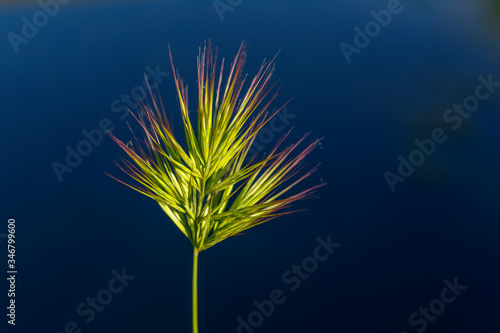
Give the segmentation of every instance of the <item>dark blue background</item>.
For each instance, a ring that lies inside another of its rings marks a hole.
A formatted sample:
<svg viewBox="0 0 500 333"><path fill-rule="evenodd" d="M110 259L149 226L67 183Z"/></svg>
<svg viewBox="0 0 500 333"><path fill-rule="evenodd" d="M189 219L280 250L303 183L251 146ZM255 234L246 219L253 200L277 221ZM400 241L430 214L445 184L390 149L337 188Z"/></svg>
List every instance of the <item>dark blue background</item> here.
<svg viewBox="0 0 500 333"><path fill-rule="evenodd" d="M264 57L272 58L278 50L276 78L284 83L275 107L294 97L286 110L294 115L292 140L310 130L311 138L324 137L323 145L308 158L311 164L322 162L319 173L308 180L307 186L327 181L318 198L298 204L307 211L275 220L222 243L200 255L199 294L200 332L236 333L236 318L254 311L253 301L266 299L274 288L282 289L288 299L254 332L417 332L408 322L409 315L439 296L447 278L469 286L425 331L429 332L499 332L500 262L499 232L500 212L500 92L496 92L455 132L441 119L445 110L474 92L479 74L500 80L500 18L498 1L402 1L403 10L348 64L338 45L342 42L353 43L355 25L363 28L372 18L369 11L386 9L388 1L243 1L221 21L210 1L74 2L65 5L16 55L6 36L10 32L21 33L23 15L30 19L41 7L35 6L0 6L1 217L0 233L6 234L8 217L17 220L17 324L13 332L61 332L68 321L76 321L84 332L191 332L191 246L156 203L112 180L104 172L121 175L113 161L125 154L107 137L60 183L50 165L55 161L64 162L67 144L74 148L84 138L81 131L95 129L102 118L112 119L116 135L126 141L130 136L125 122L111 110L111 102L141 83L147 65L171 72L167 44L171 44L175 64L191 88L191 99L195 101L197 49L207 37L219 45L220 54L231 60L242 40L250 43L246 69L253 76ZM398 155L407 156L416 147L413 140L428 138L433 128L444 127L449 138L392 194L382 174L388 170L396 173ZM74 312L77 305L107 286L113 268L137 277L88 325ZM293 293L281 280L282 273L312 254L319 236L343 244ZM168 112L178 124L180 118L171 74L160 87ZM1 309L8 304L3 282L0 301ZM5 238L1 238L1 259L6 262ZM2 309L2 325L7 320Z"/></svg>

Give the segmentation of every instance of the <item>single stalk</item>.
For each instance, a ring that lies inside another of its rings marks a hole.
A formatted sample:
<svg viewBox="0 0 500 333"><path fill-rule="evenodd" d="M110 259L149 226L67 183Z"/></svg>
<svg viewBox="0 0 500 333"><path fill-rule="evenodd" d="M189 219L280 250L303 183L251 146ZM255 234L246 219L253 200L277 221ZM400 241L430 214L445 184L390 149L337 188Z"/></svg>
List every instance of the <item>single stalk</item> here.
<svg viewBox="0 0 500 333"><path fill-rule="evenodd" d="M193 264L193 268L192 289L192 315L193 329L193 333L198 333L198 310L197 289L197 283L198 261L198 256L199 252L195 249L194 248Z"/></svg>

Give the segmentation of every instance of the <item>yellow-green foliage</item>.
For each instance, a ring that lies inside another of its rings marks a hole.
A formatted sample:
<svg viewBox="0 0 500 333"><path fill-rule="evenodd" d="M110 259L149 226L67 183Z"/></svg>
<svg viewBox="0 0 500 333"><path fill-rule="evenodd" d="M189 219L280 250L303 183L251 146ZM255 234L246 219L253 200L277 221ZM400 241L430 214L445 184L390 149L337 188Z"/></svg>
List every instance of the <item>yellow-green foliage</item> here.
<svg viewBox="0 0 500 333"><path fill-rule="evenodd" d="M144 132L143 145L138 141L130 147L111 135L132 160L123 160L123 170L137 182L126 185L155 200L189 240L197 252L204 250L226 239L254 226L286 213L291 203L307 196L322 184L290 196L285 196L290 189L313 172L316 167L295 179L291 179L301 170L304 157L317 145L318 139L296 154L298 144L303 142L307 135L291 146L281 149L286 134L271 151L259 161L244 162L251 146L259 131L277 112L267 112L277 94L270 95L275 85L269 84L274 68L273 62L264 62L251 82L244 89L246 76L242 73L246 52L243 42L230 68L228 76L223 86L223 76L224 58L217 79L216 74L217 54L213 52L209 41L200 53L198 59L198 114L196 130L192 124L188 111L187 88L173 66L172 55L170 54L187 146L186 151L174 136L164 111L163 104L157 92L149 90L147 99L140 102L140 113L134 116Z"/></svg>

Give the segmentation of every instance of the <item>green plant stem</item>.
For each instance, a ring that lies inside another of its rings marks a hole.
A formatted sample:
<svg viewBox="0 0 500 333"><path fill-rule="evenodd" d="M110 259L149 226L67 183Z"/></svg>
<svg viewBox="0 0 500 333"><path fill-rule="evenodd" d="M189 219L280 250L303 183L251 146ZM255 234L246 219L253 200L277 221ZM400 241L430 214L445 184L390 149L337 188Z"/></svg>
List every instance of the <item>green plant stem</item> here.
<svg viewBox="0 0 500 333"><path fill-rule="evenodd" d="M198 333L198 310L197 283L198 261L198 256L199 252L195 249L194 251L193 262L193 268L192 289L192 315L193 329L193 333Z"/></svg>

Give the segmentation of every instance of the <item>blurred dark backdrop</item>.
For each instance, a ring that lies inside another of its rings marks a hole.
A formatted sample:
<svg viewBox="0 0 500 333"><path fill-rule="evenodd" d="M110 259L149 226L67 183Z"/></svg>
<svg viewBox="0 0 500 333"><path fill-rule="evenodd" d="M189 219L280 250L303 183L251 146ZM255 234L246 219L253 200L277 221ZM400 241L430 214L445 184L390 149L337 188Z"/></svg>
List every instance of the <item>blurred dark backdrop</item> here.
<svg viewBox="0 0 500 333"><path fill-rule="evenodd" d="M308 211L275 220L222 243L200 255L200 332L237 333L238 316L246 319L256 308L253 302L268 299L272 290L281 289L286 299L253 332L499 332L499 289L500 155L500 91L491 91L460 124L442 119L449 109L467 100L473 104L480 77L500 82L500 2L483 0L321 1L107 1L58 1L11 3L0 5L1 203L0 242L3 277L5 273L7 218L17 219L17 315L15 328L6 324L7 282L1 283L2 332L76 332L72 320L82 332L190 332L191 322L191 246L154 202L110 179L105 173L122 175L113 162L124 154L107 136L60 178L53 171L54 162L66 164L67 147L74 149L104 121L114 128L114 134L126 141L131 137L123 114L124 100L142 82L144 73L156 72L165 105L175 124L180 120L168 56L170 43L176 66L190 87L196 86L196 55L205 38L211 38L226 59L232 59L242 39L249 43L246 71L254 75L263 59L278 54L276 77L284 83L275 107L294 97L283 117L284 130L273 132L272 142L293 126L292 140L311 130L311 140L324 136L322 146L309 158L310 164L323 163L306 185L328 182L316 198L299 204ZM342 245L292 292L282 275L314 254L318 237L327 238ZM417 147L415 140L425 141L440 127L447 137L403 182L396 182L392 191L384 175L397 175L400 155L406 160ZM75 309L102 291L122 268L135 278L88 322ZM452 283L468 286L442 310L444 279ZM196 96L191 88L192 106Z"/></svg>

